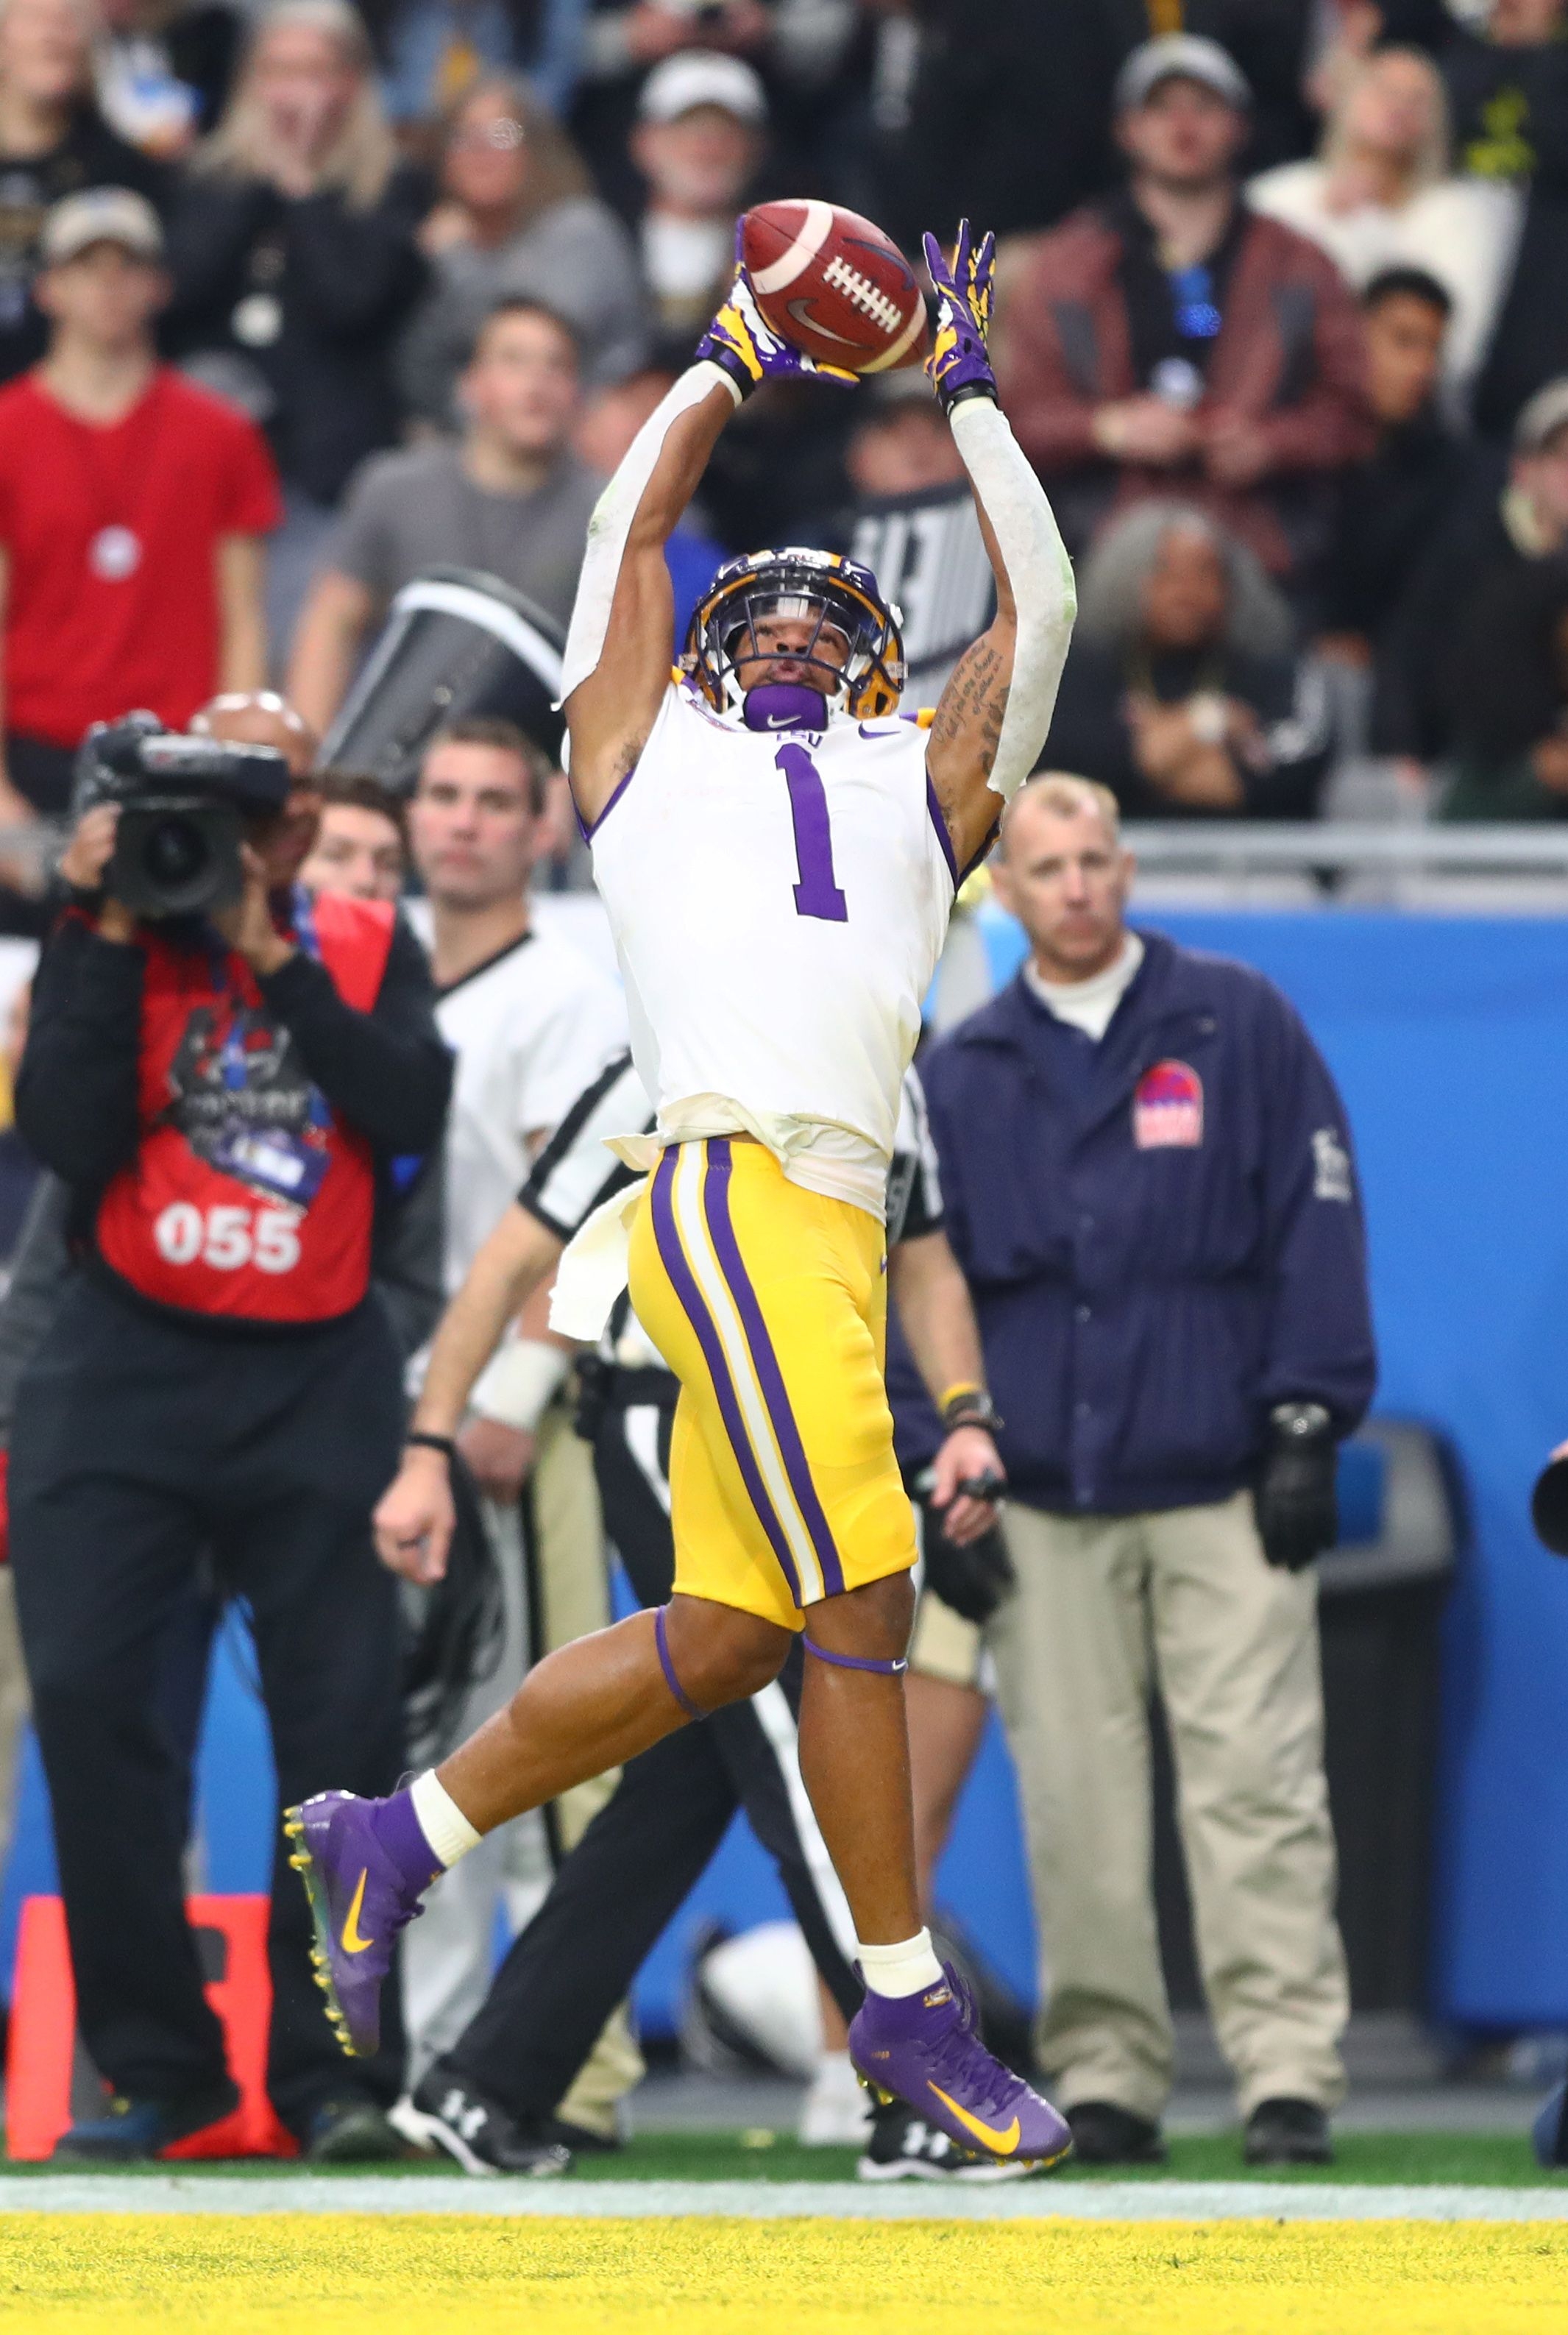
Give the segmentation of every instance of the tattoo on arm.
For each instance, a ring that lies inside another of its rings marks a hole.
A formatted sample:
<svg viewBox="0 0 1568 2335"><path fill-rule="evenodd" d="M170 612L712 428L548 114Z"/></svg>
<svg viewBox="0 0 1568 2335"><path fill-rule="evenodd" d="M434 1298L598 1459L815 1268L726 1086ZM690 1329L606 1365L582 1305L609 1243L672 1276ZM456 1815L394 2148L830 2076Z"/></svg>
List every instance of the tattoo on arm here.
<svg viewBox="0 0 1568 2335"><path fill-rule="evenodd" d="M986 635L966 651L942 695L931 732L931 746L937 751L969 750L976 754L980 777L988 779L995 760L1010 693L1011 659Z"/></svg>

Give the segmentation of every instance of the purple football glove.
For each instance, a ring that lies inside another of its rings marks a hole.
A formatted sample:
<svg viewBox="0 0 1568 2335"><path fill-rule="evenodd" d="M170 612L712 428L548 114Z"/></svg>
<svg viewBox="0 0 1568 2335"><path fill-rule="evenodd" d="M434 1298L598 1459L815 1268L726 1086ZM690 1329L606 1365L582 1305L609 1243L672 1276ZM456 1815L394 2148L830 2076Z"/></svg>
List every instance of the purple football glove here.
<svg viewBox="0 0 1568 2335"><path fill-rule="evenodd" d="M762 316L741 260L741 225L738 222L736 235L736 272L726 298L695 349L695 360L717 363L737 383L744 398L765 381L818 377L852 386L858 377L851 372L818 363L777 334Z"/></svg>
<svg viewBox="0 0 1568 2335"><path fill-rule="evenodd" d="M976 246L967 218L962 222L951 268L935 237L928 232L924 238L925 257L937 298L937 327L926 370L945 410L974 394L996 398L996 386L987 350L995 237L988 232Z"/></svg>

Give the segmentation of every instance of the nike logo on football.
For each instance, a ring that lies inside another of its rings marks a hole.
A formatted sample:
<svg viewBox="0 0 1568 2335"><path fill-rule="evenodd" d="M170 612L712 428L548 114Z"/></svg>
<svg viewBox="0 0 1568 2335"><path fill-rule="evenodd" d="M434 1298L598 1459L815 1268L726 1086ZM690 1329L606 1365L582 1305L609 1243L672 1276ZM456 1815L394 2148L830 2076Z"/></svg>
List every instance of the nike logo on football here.
<svg viewBox="0 0 1568 2335"><path fill-rule="evenodd" d="M939 2087L927 2079L929 2088L957 2118L966 2130L992 2154L1008 2156L1017 2149L1021 2136L1021 2123L1016 2115L1005 2128L998 2129L989 2126L956 2102Z"/></svg>
<svg viewBox="0 0 1568 2335"><path fill-rule="evenodd" d="M373 1938L364 1937L359 1933L358 1923L368 1877L368 1866L362 1873L341 1933L341 1943L344 1952L352 1955L365 1952L374 1942Z"/></svg>
<svg viewBox="0 0 1568 2335"><path fill-rule="evenodd" d="M853 350L859 346L854 340L828 327L812 313L813 300L804 296L787 303L788 313L794 321L823 337Z"/></svg>

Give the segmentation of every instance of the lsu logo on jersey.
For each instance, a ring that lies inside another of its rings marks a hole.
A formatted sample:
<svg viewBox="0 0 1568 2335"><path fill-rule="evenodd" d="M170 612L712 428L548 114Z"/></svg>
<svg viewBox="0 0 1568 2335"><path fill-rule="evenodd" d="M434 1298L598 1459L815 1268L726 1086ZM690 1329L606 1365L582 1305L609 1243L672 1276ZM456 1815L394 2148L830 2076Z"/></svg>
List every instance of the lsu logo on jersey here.
<svg viewBox="0 0 1568 2335"><path fill-rule="evenodd" d="M1154 1065L1140 1079L1133 1100L1133 1135L1137 1148L1196 1148L1202 1144L1204 1127L1204 1097L1201 1078L1187 1063L1168 1059Z"/></svg>

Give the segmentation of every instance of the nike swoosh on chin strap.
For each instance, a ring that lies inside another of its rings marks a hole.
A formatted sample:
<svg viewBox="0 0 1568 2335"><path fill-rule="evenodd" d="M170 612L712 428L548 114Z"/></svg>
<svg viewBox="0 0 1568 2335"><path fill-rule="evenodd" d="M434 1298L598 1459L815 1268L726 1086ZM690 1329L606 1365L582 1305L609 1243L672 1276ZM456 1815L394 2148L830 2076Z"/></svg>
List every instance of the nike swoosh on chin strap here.
<svg viewBox="0 0 1568 2335"><path fill-rule="evenodd" d="M928 2078L928 2088L946 2106L963 2126L989 2152L1000 2156L1009 2156L1016 2150L1021 2136L1021 2123L1016 2114L1008 2127L999 2132L974 2116Z"/></svg>
<svg viewBox="0 0 1568 2335"><path fill-rule="evenodd" d="M362 1936L358 1929L358 1918L362 1908L368 1875L368 1866L362 1873L341 1933L341 1943L344 1951L351 1955L364 1952L374 1943L373 1939Z"/></svg>

